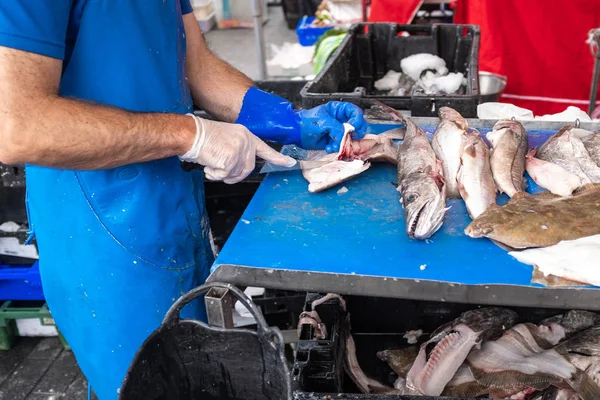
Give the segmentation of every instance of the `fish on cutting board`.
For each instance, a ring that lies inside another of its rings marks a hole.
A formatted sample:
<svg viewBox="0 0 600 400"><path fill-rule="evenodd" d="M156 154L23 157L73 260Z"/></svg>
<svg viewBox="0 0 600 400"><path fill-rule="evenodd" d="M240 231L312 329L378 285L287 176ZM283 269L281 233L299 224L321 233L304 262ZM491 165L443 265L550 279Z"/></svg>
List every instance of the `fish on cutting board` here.
<svg viewBox="0 0 600 400"><path fill-rule="evenodd" d="M600 234L600 219L597 215L600 211L600 184L589 184L578 188L570 197L561 197L548 192L529 194L522 192L510 199L507 204L503 206L491 205L487 210L468 225L464 233L473 238L486 237L514 249L551 246L565 240L572 240L594 235Z"/></svg>
<svg viewBox="0 0 600 400"><path fill-rule="evenodd" d="M567 196L571 195L573 191L582 185L581 179L575 174L554 163L535 158L536 150L532 149L526 154L526 171L535 182L541 187L548 190L552 193L562 196Z"/></svg>
<svg viewBox="0 0 600 400"><path fill-rule="evenodd" d="M370 161L380 161L396 163L398 146L393 141L404 138L404 128L397 128L377 135L367 134L363 139L356 141L352 139L351 133L353 129L351 125L344 124L345 132L340 145L340 149L338 153L331 154L324 151L310 153L310 158L300 162L301 167L303 162L310 163L316 161L326 163L318 168L302 168L303 177L309 182L308 190L312 193L317 193L351 179L365 171L371 166Z"/></svg>
<svg viewBox="0 0 600 400"><path fill-rule="evenodd" d="M546 276L550 275L560 277L572 281L596 286L600 286L600 234L594 235L573 240L564 240L552 246L509 252L509 254L521 262L529 265L536 266ZM600 201L600 197L596 200Z"/></svg>
<svg viewBox="0 0 600 400"><path fill-rule="evenodd" d="M510 310L496 307L492 307L467 311L453 321L440 327L431 334L431 339L421 345L418 355L407 375L407 388L422 395L439 396L443 391L446 385L454 376L467 357L472 348L481 343L498 338L504 330L509 328L517 321L517 314Z"/></svg>
<svg viewBox="0 0 600 400"><path fill-rule="evenodd" d="M446 197L460 198L457 177L461 162L461 156L466 139L468 124L466 120L455 110L449 107L441 107L438 112L440 120L432 139L431 145L437 157L442 163L443 169L443 173L446 183Z"/></svg>
<svg viewBox="0 0 600 400"><path fill-rule="evenodd" d="M401 197L401 203L404 209L406 224L406 231L409 237L422 240L429 238L440 228L446 211L446 197L445 182L442 165L436 156L425 133L413 122L406 117L405 121L406 129L405 137L398 150L398 162L397 166L398 184L398 191Z"/></svg>
<svg viewBox="0 0 600 400"><path fill-rule="evenodd" d="M460 166L457 177L458 187L461 196L465 202L467 210L471 218L476 218L480 215L491 205L496 203L496 199L497 191L491 170L489 149L480 136L478 132L474 131L467 134L464 147L461 154L460 161Z"/></svg>
<svg viewBox="0 0 600 400"><path fill-rule="evenodd" d="M578 176L583 184L594 183L600 183L600 167L594 162L580 137L582 137L581 130L568 125L561 129L544 143L539 149L537 153L538 158L558 165L570 172Z"/></svg>
<svg viewBox="0 0 600 400"><path fill-rule="evenodd" d="M528 141L528 134L522 124L516 121L508 120L501 120L496 123L491 132L487 133L486 137L493 147L490 159L491 168L496 185L499 190L511 197L524 190L524 186L525 156L527 151Z"/></svg>

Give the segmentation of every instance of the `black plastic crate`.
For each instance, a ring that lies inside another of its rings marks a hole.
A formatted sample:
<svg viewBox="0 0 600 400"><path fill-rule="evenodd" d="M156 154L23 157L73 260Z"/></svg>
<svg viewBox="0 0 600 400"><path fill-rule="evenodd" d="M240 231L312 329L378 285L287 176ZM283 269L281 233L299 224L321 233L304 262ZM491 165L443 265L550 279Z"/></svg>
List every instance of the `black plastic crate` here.
<svg viewBox="0 0 600 400"><path fill-rule="evenodd" d="M366 375L392 387L396 376L388 365L377 358L376 353L382 350L410 346L403 337L406 331L422 329L423 334L419 339L419 344L429 339L429 334L443 324L452 320L463 312L485 306L473 304L422 301L351 296L344 296L348 313L342 312L336 299L330 300L317 307L317 311L327 330L326 340L316 340L311 325L303 325L297 345L295 362L292 370L295 399L350 399L359 400L374 399L381 400L392 399L419 400L448 399L448 397L406 396L371 394L362 394L344 371L344 358L345 346L342 342L346 329L350 329L355 342L358 362ZM519 319L517 323L526 322L538 323L545 318L566 312L566 310L537 308L507 307L518 313ZM308 293L305 310L310 312L312 301L322 296Z"/></svg>
<svg viewBox="0 0 600 400"><path fill-rule="evenodd" d="M363 108L369 107L373 99L378 100L391 107L402 110L410 110L412 116L436 116L437 110L444 105L455 109L467 118L477 118L477 106L480 99L478 76L479 72L478 60L479 56L480 31L478 26L470 25L439 24L427 25L402 25L390 23L353 24L342 43L315 79L305 85L301 92L303 108L310 108L334 100L341 100L353 103ZM392 69L400 72L400 62L404 57L419 53L428 53L436 55L444 59L449 72L460 72L465 75L467 82L464 94L441 95L415 94L411 96L388 96L376 94L374 90L374 83ZM410 36L403 36L401 32L407 32Z"/></svg>

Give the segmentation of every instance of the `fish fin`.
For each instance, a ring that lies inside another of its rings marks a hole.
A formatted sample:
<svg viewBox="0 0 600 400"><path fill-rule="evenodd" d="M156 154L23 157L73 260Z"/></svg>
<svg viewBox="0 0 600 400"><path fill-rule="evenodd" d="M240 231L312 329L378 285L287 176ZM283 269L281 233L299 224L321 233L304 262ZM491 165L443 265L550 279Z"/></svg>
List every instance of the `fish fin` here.
<svg viewBox="0 0 600 400"><path fill-rule="evenodd" d="M584 372L578 369L577 370L574 375L567 383L578 393L582 400L595 400L600 399L600 386L591 378Z"/></svg>
<svg viewBox="0 0 600 400"><path fill-rule="evenodd" d="M395 128L384 132L379 135L378 136L391 140L400 140L404 139L406 128L404 127L400 127L402 128Z"/></svg>
<svg viewBox="0 0 600 400"><path fill-rule="evenodd" d="M494 372L485 372L469 364L469 368L473 376L478 383L486 387L495 388L504 388L524 386L539 387L548 386L553 383L562 380L560 379L548 374L543 374L539 373L535 374L525 374L521 372L512 370L506 370Z"/></svg>
<svg viewBox="0 0 600 400"><path fill-rule="evenodd" d="M380 387L368 385L368 390L369 388L370 393L377 394L395 394L402 395L405 393L402 391L394 388L384 387Z"/></svg>
<svg viewBox="0 0 600 400"><path fill-rule="evenodd" d="M535 157L536 152L537 154L537 149L535 148L531 148L533 149L530 149L526 155L526 158L531 158Z"/></svg>
<svg viewBox="0 0 600 400"><path fill-rule="evenodd" d="M473 143L466 146L463 151L468 155L471 157L476 157L476 148L475 143Z"/></svg>
<svg viewBox="0 0 600 400"><path fill-rule="evenodd" d="M467 131L467 133L473 135L477 136L481 136L481 134L478 129L473 128L469 128Z"/></svg>
<svg viewBox="0 0 600 400"><path fill-rule="evenodd" d="M394 186L396 189L398 188L399 184L395 182L390 182L390 184Z"/></svg>
<svg viewBox="0 0 600 400"><path fill-rule="evenodd" d="M593 190L597 190L600 189L600 183L589 183L591 184L586 184L581 186L575 190L572 194L573 196L576 195L589 191Z"/></svg>
<svg viewBox="0 0 600 400"><path fill-rule="evenodd" d="M520 191L516 193L511 197L511 201L513 199L526 198L531 196L533 196L528 193L524 191Z"/></svg>
<svg viewBox="0 0 600 400"><path fill-rule="evenodd" d="M529 195L527 196L533 197L539 199L549 199L560 198L561 196L554 194L548 191L544 191L542 192L541 192Z"/></svg>
<svg viewBox="0 0 600 400"><path fill-rule="evenodd" d="M510 252L511 251L515 251L516 249L506 245L496 240L492 239L490 239L493 243L502 249Z"/></svg>

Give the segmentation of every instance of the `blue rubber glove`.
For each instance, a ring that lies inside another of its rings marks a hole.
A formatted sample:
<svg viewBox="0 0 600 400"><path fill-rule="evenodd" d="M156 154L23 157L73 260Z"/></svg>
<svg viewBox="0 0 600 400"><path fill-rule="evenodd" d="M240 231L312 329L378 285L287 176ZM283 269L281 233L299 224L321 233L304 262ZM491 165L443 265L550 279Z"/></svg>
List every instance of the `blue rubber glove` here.
<svg viewBox="0 0 600 400"><path fill-rule="evenodd" d="M353 139L360 139L364 136L367 125L361 109L353 104L342 102L332 102L307 110L295 110L292 103L280 97L252 87L247 92L244 98L242 107L236 123L243 125L262 140L272 141L282 144L295 144L305 149L314 150L325 150L329 152L335 152L339 150L340 143L344 132L343 123L347 122L355 128Z"/></svg>

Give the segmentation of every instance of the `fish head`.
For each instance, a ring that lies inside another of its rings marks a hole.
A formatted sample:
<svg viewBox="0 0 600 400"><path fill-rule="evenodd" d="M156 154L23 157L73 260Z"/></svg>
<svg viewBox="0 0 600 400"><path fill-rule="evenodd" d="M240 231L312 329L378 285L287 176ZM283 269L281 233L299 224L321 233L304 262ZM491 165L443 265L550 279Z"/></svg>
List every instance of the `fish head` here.
<svg viewBox="0 0 600 400"><path fill-rule="evenodd" d="M484 212L475 219L466 227L465 232L466 235L473 238L479 238L484 237L493 231L502 221L498 220L503 216L497 212L501 210L501 207L496 204L491 204Z"/></svg>
<svg viewBox="0 0 600 400"><path fill-rule="evenodd" d="M403 183L402 187L399 187L401 193L403 206L405 212L407 233L409 237L417 239L425 239L429 237L441 227L445 213L447 209L445 205L445 181L442 175L434 171L412 173Z"/></svg>

